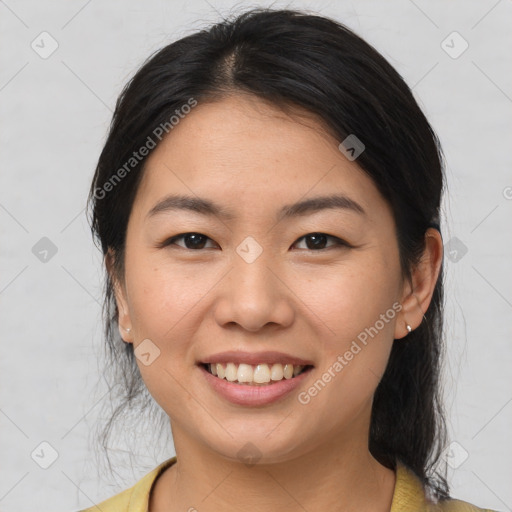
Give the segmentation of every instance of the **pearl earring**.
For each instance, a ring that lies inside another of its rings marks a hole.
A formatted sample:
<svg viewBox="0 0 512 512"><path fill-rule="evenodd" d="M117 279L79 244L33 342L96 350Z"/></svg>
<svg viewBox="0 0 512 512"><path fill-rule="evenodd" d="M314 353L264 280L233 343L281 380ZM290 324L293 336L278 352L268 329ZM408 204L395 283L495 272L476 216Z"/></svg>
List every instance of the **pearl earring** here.
<svg viewBox="0 0 512 512"><path fill-rule="evenodd" d="M409 333L412 331L412 327L408 324L406 324L406 327Z"/></svg>
<svg viewBox="0 0 512 512"><path fill-rule="evenodd" d="M131 328L123 328L125 331L129 333L131 330Z"/></svg>

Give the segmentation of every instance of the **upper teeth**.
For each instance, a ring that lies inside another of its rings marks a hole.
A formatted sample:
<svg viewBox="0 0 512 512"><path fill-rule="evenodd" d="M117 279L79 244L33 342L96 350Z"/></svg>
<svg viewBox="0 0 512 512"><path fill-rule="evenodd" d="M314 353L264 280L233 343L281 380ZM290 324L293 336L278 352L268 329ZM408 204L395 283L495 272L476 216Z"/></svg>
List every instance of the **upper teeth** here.
<svg viewBox="0 0 512 512"><path fill-rule="evenodd" d="M231 382L237 381L240 383L260 383L258 384L268 383L271 381L278 381L284 378L289 379L299 374L305 367L301 365L283 364L273 364L269 369L269 365L265 364L250 365L248 364L237 364L230 362L224 365L220 363L213 364L211 363L208 365L211 373L222 379L225 379Z"/></svg>

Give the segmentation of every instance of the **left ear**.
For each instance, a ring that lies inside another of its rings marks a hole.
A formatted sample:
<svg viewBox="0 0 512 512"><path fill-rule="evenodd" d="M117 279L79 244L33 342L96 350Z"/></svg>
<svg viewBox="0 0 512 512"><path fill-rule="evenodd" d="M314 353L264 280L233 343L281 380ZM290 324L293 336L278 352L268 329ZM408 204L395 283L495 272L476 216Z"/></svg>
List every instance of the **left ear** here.
<svg viewBox="0 0 512 512"><path fill-rule="evenodd" d="M401 319L395 326L395 339L399 339L404 337L409 333L406 327L408 323L414 331L422 322L424 314L427 310L431 301L440 270L443 258L443 244L440 232L434 228L428 228L425 234L425 250L418 264L412 269L411 276L411 280L406 283L401 303L402 304Z"/></svg>

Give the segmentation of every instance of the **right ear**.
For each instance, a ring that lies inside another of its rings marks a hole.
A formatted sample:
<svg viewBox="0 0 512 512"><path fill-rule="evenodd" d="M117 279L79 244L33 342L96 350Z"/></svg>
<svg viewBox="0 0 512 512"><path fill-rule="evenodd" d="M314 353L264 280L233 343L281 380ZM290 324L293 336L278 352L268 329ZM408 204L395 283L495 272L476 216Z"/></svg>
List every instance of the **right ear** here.
<svg viewBox="0 0 512 512"><path fill-rule="evenodd" d="M113 251L110 247L105 255L104 260L106 268L111 280L118 312L118 327L121 338L128 343L132 343L133 341L132 325L126 295L126 291L123 283L119 281L115 271L114 262L115 256Z"/></svg>

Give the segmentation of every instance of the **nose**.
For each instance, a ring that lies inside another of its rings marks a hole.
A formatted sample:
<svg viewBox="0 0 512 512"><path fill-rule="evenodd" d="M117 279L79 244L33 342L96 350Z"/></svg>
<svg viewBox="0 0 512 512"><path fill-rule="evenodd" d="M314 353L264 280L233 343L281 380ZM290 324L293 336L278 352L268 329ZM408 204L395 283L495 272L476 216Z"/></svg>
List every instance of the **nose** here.
<svg viewBox="0 0 512 512"><path fill-rule="evenodd" d="M286 277L281 274L272 259L262 255L250 263L239 257L235 258L234 265L222 281L219 287L215 310L215 319L220 326L225 327L233 323L250 332L257 332L269 323L284 329L293 322L294 316L293 300L294 294L286 281Z"/></svg>

